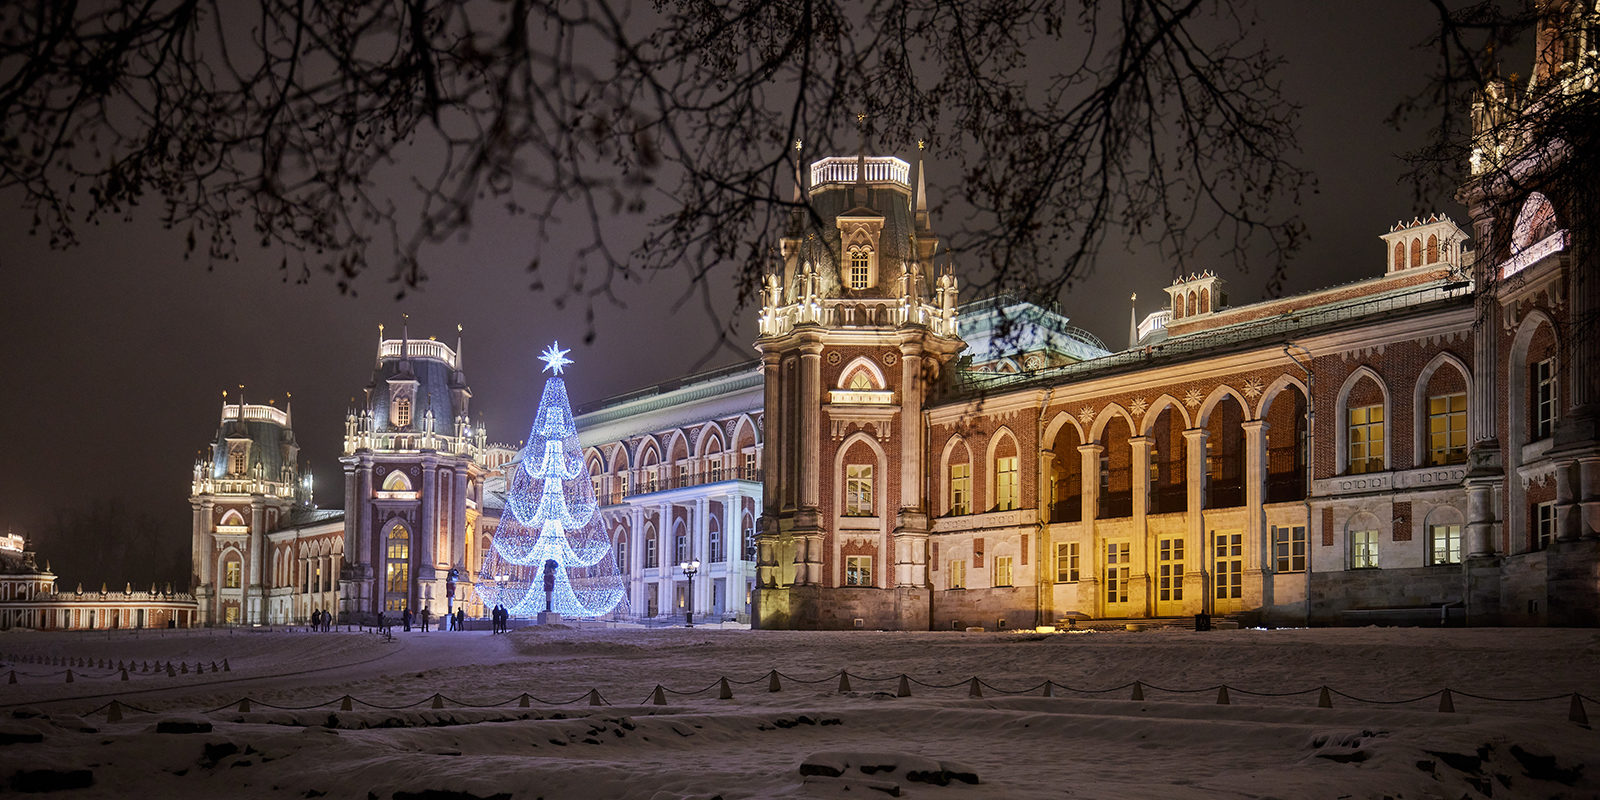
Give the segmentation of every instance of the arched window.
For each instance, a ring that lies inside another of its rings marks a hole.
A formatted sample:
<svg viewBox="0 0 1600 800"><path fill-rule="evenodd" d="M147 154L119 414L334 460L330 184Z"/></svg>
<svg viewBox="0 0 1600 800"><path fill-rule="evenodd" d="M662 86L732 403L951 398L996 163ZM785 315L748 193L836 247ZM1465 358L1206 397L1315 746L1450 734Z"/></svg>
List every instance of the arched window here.
<svg viewBox="0 0 1600 800"><path fill-rule="evenodd" d="M726 561L720 524L714 516L709 522L709 539L710 561L714 563Z"/></svg>
<svg viewBox="0 0 1600 800"><path fill-rule="evenodd" d="M229 473L232 475L245 475L247 468L247 450L246 446L241 444L234 447L230 450Z"/></svg>
<svg viewBox="0 0 1600 800"><path fill-rule="evenodd" d="M384 481L382 486L382 490L387 492L392 491L411 491L412 487L408 479L402 470L397 469L391 471Z"/></svg>
<svg viewBox="0 0 1600 800"><path fill-rule="evenodd" d="M852 391L870 391L874 389L873 383L869 374L864 370L858 370L851 378L848 385L848 389Z"/></svg>
<svg viewBox="0 0 1600 800"><path fill-rule="evenodd" d="M652 569L659 567L658 554L658 544L655 532L651 529L647 528L645 542L645 568Z"/></svg>
<svg viewBox="0 0 1600 800"><path fill-rule="evenodd" d="M1437 235L1430 234L1427 243L1427 263L1431 264L1439 261L1439 247Z"/></svg>
<svg viewBox="0 0 1600 800"><path fill-rule="evenodd" d="M851 289L856 290L870 288L870 251L860 247L852 247L850 251L848 282Z"/></svg>
<svg viewBox="0 0 1600 800"><path fill-rule="evenodd" d="M1188 294L1186 315L1195 315L1197 308L1197 295L1192 291Z"/></svg>
<svg viewBox="0 0 1600 800"><path fill-rule="evenodd" d="M681 564L688 561L690 556L689 541L687 534L682 527L678 527L675 539L675 561Z"/></svg>
<svg viewBox="0 0 1600 800"><path fill-rule="evenodd" d="M1412 240L1410 248L1410 262L1412 266L1418 266L1422 265L1422 242L1420 238L1416 238Z"/></svg>
<svg viewBox="0 0 1600 800"><path fill-rule="evenodd" d="M409 589L409 554L410 550L409 535L406 529L398 523L390 528L385 541L385 610L401 611L406 608Z"/></svg>
<svg viewBox="0 0 1600 800"><path fill-rule="evenodd" d="M874 517L873 492L873 465L869 464L846 464L844 516Z"/></svg>
<svg viewBox="0 0 1600 800"><path fill-rule="evenodd" d="M1209 289L1201 289L1199 296L1199 313L1204 314L1210 312L1210 300Z"/></svg>
<svg viewBox="0 0 1600 800"><path fill-rule="evenodd" d="M393 425L398 428L404 428L410 426L412 417L412 402L410 396L402 394L395 400L394 404Z"/></svg>
<svg viewBox="0 0 1600 800"><path fill-rule="evenodd" d="M231 589L241 588L242 582L242 563L237 554L231 554L224 562L224 587Z"/></svg>
<svg viewBox="0 0 1600 800"><path fill-rule="evenodd" d="M1406 268L1405 248L1403 243L1397 242L1394 247L1394 261L1393 268L1396 270L1401 270Z"/></svg>
<svg viewBox="0 0 1600 800"><path fill-rule="evenodd" d="M623 528L618 528L615 537L615 553L619 572L623 574L629 574L630 570L628 543L628 531Z"/></svg>

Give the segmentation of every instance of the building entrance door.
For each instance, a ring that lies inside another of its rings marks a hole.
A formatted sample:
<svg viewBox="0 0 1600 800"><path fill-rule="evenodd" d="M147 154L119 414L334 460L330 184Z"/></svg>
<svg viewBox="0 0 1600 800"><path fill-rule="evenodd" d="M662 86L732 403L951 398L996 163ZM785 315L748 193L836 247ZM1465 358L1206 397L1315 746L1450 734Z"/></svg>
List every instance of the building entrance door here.
<svg viewBox="0 0 1600 800"><path fill-rule="evenodd" d="M1180 616L1184 613L1183 581L1185 565L1184 541L1182 537L1161 538L1158 543L1157 560L1157 616L1167 617Z"/></svg>

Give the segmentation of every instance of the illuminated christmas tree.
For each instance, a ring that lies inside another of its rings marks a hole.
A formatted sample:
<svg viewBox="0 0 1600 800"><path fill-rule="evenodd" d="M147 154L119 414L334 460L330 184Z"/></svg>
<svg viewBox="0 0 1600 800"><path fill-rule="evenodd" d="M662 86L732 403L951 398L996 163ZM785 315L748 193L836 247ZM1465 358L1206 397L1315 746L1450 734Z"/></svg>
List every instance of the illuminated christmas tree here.
<svg viewBox="0 0 1600 800"><path fill-rule="evenodd" d="M514 616L527 616L546 610L545 572L554 573L550 609L569 617L595 617L611 612L625 596L625 585L617 567L611 544L599 520L593 490L584 462L561 370L572 362L556 342L540 356L551 375L547 380L527 443L517 460L508 465L506 513L495 533L479 574L478 592L486 605L505 605Z"/></svg>

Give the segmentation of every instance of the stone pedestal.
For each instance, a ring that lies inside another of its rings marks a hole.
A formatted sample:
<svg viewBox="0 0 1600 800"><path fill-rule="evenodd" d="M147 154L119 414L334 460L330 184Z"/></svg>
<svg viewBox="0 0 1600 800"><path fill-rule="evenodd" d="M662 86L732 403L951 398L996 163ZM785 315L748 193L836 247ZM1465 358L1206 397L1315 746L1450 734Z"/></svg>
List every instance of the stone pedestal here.
<svg viewBox="0 0 1600 800"><path fill-rule="evenodd" d="M537 624L544 625L561 624L563 620L561 613L552 611L540 612L537 616Z"/></svg>

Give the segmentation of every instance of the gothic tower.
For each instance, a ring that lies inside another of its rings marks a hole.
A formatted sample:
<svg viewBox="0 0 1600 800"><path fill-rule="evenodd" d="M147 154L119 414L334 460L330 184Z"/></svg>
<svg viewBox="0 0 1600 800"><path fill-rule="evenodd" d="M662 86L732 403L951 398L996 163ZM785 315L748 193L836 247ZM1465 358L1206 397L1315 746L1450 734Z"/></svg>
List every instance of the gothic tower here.
<svg viewBox="0 0 1600 800"><path fill-rule="evenodd" d="M303 474L298 461L299 450L292 427L292 412L287 401L284 407L245 404L242 388L236 402L229 404L225 392L220 424L210 448L194 465L190 500L193 511L192 546L195 593L201 625L267 623L266 595L270 580L266 534L279 528L295 508L311 505L310 474Z"/></svg>
<svg viewBox="0 0 1600 800"><path fill-rule="evenodd" d="M366 620L386 611L391 619L405 609L444 614L449 590L464 599L470 574L479 557L472 535L481 510L484 469L478 458L485 445L483 429L471 426L468 415L472 393L464 378L459 330L456 349L434 340L411 340L405 328L400 339L385 339L380 325L378 351L372 380L364 390L364 403L347 414L343 463L345 479L345 566L341 573L342 601L347 620ZM454 569L463 585L454 588L448 578Z"/></svg>
<svg viewBox="0 0 1600 800"><path fill-rule="evenodd" d="M911 165L899 158L862 156L828 157L810 164L808 181L797 171L796 210L782 243L782 270L766 277L758 341L765 378L764 508L758 535L758 582L753 623L759 628L852 628L927 629L929 616L928 546L929 510L924 492L924 427L922 406L930 384L962 346L955 327L956 283L952 274L932 275L937 240L929 224L920 158L913 183Z"/></svg>

